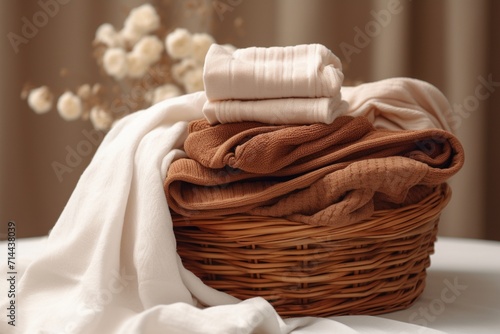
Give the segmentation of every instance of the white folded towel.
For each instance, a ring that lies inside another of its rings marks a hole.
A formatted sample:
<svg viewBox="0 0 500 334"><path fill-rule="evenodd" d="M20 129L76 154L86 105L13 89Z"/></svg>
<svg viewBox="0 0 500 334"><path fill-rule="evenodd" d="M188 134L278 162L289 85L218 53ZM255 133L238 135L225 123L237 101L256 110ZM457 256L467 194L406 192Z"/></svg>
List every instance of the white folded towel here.
<svg viewBox="0 0 500 334"><path fill-rule="evenodd" d="M206 56L203 77L207 98L211 101L240 99L241 100L289 98L290 97L304 97L308 98L323 97L334 97L339 94L344 77L342 71L341 60L324 46L319 44L313 44L284 47L253 47L241 49L232 52L217 44L212 44Z"/></svg>
<svg viewBox="0 0 500 334"><path fill-rule="evenodd" d="M213 125L220 123L225 123L249 121L255 121L270 124L302 124L321 123L330 124L338 117L346 113L348 108L347 102L341 100L340 93L337 97L331 98L326 97L320 98L291 98L275 99L253 100L230 100L215 102L207 101L203 107L203 113L208 122Z"/></svg>

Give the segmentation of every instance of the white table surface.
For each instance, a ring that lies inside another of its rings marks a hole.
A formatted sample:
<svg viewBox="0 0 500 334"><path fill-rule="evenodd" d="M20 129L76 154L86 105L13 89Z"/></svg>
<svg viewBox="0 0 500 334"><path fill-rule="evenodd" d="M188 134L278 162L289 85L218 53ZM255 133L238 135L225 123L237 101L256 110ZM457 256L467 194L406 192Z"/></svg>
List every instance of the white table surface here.
<svg viewBox="0 0 500 334"><path fill-rule="evenodd" d="M435 254L431 256L431 266L428 270L428 275L424 292L412 307L406 310L390 313L382 317L421 325L451 333L477 334L500 333L500 242L484 241L480 240L447 238L438 238L435 248Z"/></svg>
<svg viewBox="0 0 500 334"><path fill-rule="evenodd" d="M406 310L380 315L379 317L420 325L454 334L500 334L500 242L496 242L472 239L464 239L440 237L435 246L435 253L431 258L431 266L428 270L425 290L413 306ZM46 237L17 239L17 266L19 277L23 273L27 265L39 254L47 241ZM359 320L355 317L344 316L332 318L348 325L353 324ZM383 333L383 329L374 329L374 333ZM5 242L1 242L1 250L6 247ZM355 323L358 328L361 324Z"/></svg>

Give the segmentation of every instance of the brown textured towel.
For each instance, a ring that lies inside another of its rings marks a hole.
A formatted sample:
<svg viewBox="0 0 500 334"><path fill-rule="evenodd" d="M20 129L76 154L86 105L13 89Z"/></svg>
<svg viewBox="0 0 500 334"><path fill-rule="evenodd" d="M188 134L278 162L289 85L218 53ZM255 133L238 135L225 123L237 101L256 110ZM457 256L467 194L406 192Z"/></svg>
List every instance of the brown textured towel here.
<svg viewBox="0 0 500 334"><path fill-rule="evenodd" d="M445 165L452 154L449 139L453 141L452 145L459 145L458 140L446 131L435 129L406 131L376 130L365 117L342 116L329 125L321 124L290 126L292 125L274 126L253 122L231 123L210 126L204 119L191 122L189 128L190 133L185 141L184 148L188 156L206 167L217 169L227 167L257 174L280 176L300 174L342 161L352 161L361 159L387 157L397 155L406 155L426 163L433 167L439 167Z"/></svg>
<svg viewBox="0 0 500 334"><path fill-rule="evenodd" d="M310 224L345 224L369 217L375 209L416 202L431 191L433 187L444 182L462 167L464 159L463 149L458 140L450 133L437 129L409 131L390 131L373 129L360 138L358 132L349 130L349 125L357 127L362 120L355 121L351 118L350 122L342 123L333 122L346 134L353 133L352 139L346 137L340 145L325 155L320 151L309 156L302 155L297 159L287 159L293 163L276 170L272 156L266 158L270 170L276 171L267 173L261 169L258 173L229 168L208 168L193 159L180 159L171 164L164 185L168 203L172 210L185 216L206 217L242 213L282 217ZM267 151L255 141L255 148L259 153ZM256 167L255 161L240 159L245 163ZM290 126L271 127L277 132ZM276 157L283 159L281 150L275 150Z"/></svg>
<svg viewBox="0 0 500 334"><path fill-rule="evenodd" d="M184 149L189 157L198 161L204 166L212 168L222 168L226 166L257 174L266 174L274 172L299 161L303 163L329 154L375 130L370 122L364 117L355 118L347 116L338 118L331 124L316 123L311 125L293 125L276 126L255 122L228 123L212 126L204 119L194 121L189 124L189 134L184 144Z"/></svg>

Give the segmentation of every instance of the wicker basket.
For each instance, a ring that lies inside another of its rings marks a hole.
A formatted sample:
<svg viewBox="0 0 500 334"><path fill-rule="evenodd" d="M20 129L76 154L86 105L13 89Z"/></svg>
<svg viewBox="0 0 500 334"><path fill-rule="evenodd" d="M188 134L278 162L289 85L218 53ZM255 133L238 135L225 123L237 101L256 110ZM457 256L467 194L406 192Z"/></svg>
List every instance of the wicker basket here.
<svg viewBox="0 0 500 334"><path fill-rule="evenodd" d="M417 204L398 209L378 211L369 219L350 226L312 226L283 219L253 216L228 216L210 219L194 220L174 215L174 230L178 244L178 252L186 268L190 270L208 285L242 299L260 296L268 300L282 317L301 316L326 316L352 314L377 314L408 308L423 291L425 285L426 269L430 264L429 256L433 253L439 216L451 196L449 187L444 183L424 200Z"/></svg>

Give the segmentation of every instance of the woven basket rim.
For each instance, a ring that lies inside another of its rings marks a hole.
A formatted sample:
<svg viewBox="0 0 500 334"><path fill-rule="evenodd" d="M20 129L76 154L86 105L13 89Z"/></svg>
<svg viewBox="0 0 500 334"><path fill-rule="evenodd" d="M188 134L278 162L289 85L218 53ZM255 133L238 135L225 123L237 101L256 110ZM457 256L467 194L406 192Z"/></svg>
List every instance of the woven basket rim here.
<svg viewBox="0 0 500 334"><path fill-rule="evenodd" d="M199 218L195 217L184 217L176 214L172 215L174 226L194 226L212 231L217 231L221 233L233 231L237 233L258 228L261 232L266 228L266 235L277 234L285 232L295 233L303 235L308 229L314 234L335 233L340 237L344 237L348 234L362 231L363 236L367 238L384 238L384 234L390 231L394 234L413 232L420 228L425 228L425 224L421 225L415 224L404 224L417 218L421 220L432 220L439 216L451 197L451 188L444 182L435 188L433 192L418 203L408 205L400 208L379 210L374 212L372 216L354 224L342 225L331 224L327 226L311 225L299 222L291 221L281 217L272 217L244 214L240 214Z"/></svg>

